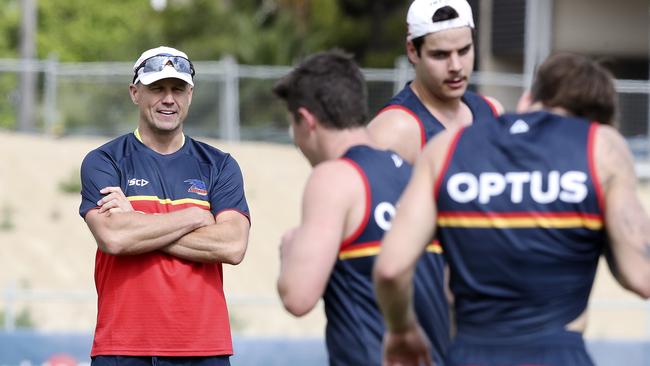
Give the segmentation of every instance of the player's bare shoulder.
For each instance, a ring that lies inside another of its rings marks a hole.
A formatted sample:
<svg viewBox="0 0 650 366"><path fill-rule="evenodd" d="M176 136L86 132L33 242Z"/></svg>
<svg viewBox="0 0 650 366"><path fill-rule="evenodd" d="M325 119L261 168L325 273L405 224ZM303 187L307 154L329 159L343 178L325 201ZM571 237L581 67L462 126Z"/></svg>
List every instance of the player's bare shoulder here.
<svg viewBox="0 0 650 366"><path fill-rule="evenodd" d="M421 124L415 115L407 109L402 107L397 106L385 108L368 124L368 129L373 140L379 147L395 151L406 160L413 163L419 152L423 142L423 133Z"/></svg>
<svg viewBox="0 0 650 366"><path fill-rule="evenodd" d="M495 114L497 116L502 115L505 111L505 109L499 100L491 96L483 96L483 97L490 106Z"/></svg>
<svg viewBox="0 0 650 366"><path fill-rule="evenodd" d="M335 159L322 162L315 166L308 180L305 190L305 194L312 194L317 195L323 199L335 201L347 201L351 202L355 196L363 193L364 186L363 179L353 163L345 159Z"/></svg>
<svg viewBox="0 0 650 366"><path fill-rule="evenodd" d="M381 111L372 119L368 125L368 128L373 136L381 136L395 134L415 133L419 136L420 128L418 118L409 110L400 106L390 106Z"/></svg>

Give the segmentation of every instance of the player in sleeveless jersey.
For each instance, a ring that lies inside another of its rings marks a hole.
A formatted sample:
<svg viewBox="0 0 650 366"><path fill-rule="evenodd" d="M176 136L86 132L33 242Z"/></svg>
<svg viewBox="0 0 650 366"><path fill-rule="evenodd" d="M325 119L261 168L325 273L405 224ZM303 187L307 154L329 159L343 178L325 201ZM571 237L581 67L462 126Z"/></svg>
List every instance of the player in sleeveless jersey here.
<svg viewBox="0 0 650 366"><path fill-rule="evenodd" d="M229 365L229 356L233 353L226 302L224 297L222 263L237 264L242 261L247 245L250 224L240 168L232 156L184 135L182 127L192 99L194 69L186 54L171 47L159 47L144 52L134 66L134 79L129 88L132 100L140 109L138 127L134 132L119 137L88 153L81 166L82 187L80 212L97 242L95 277L98 296L98 315L91 355L93 365Z"/></svg>
<svg viewBox="0 0 650 366"><path fill-rule="evenodd" d="M415 78L390 100L371 122L368 127L372 137L381 146L395 151L413 164L428 140L445 129L468 125L474 122L491 124L504 109L496 99L482 96L467 89L474 65L475 53L473 37L474 23L472 9L466 0L414 0L409 8L407 18L408 33L406 39L406 49L409 62L414 66ZM440 275L443 280L447 281L448 276L446 268ZM440 266L444 268L442 252L439 258ZM453 296L448 296L450 301L453 302Z"/></svg>
<svg viewBox="0 0 650 366"><path fill-rule="evenodd" d="M492 98L482 96L467 89L474 65L474 51L473 34L474 22L471 6L464 0L414 0L410 7L407 16L408 32L406 42L407 56L415 71L415 79L409 83L396 95L387 104L369 124L370 133L380 146L396 151L408 161L413 163L426 143L436 134L448 128L454 128L470 124L474 121L487 122L493 117L501 113L503 109L499 102Z"/></svg>
<svg viewBox="0 0 650 366"><path fill-rule="evenodd" d="M455 296L458 332L446 357L446 365L509 366L533 365L546 366L593 366L581 336L586 324L584 316L600 253L607 253L611 269L621 285L645 298L650 297L650 222L636 195L636 181L632 157L624 139L611 125L615 117L616 94L610 73L587 58L570 54L550 56L539 68L531 93L522 98L520 113L504 115L497 124L478 124L463 129L441 133L426 147L403 196L391 230L385 237L374 271L378 300L388 324L385 348L387 364L408 364L426 356L422 349L427 340L419 333L410 298L413 268L429 237L437 231L451 269L451 288Z"/></svg>
<svg viewBox="0 0 650 366"><path fill-rule="evenodd" d="M397 201L411 174L411 166L394 152L376 148L366 129L366 91L363 77L351 57L340 52L330 51L309 57L274 87L274 93L287 102L292 121L293 139L314 168L304 190L302 219L300 226L287 232L281 241L281 270L278 282L278 291L285 307L292 314L301 316L309 312L323 297L327 319L326 340L330 365L381 365L381 346L384 324L375 300L371 275L381 238L390 225ZM432 357L440 362L448 343L447 305L443 283L438 274L443 271L438 260L439 245L429 242L426 255L418 262L415 296L416 313L426 334L433 340Z"/></svg>

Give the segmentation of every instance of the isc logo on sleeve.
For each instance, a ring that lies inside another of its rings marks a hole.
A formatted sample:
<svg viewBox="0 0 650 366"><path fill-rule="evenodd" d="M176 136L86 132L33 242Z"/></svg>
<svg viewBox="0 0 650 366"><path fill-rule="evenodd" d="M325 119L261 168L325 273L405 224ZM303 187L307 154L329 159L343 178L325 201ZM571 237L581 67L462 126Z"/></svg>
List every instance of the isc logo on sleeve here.
<svg viewBox="0 0 650 366"><path fill-rule="evenodd" d="M150 182L144 179L139 179L133 178L128 180L128 186L136 186L143 187L147 185Z"/></svg>
<svg viewBox="0 0 650 366"><path fill-rule="evenodd" d="M546 204L559 200L569 203L580 203L586 198L588 191L586 184L587 178L586 173L579 171L569 171L562 173L555 171L550 171L546 176L539 171L531 172L509 172L505 174L490 172L481 173L478 177L471 173L463 172L452 175L447 182L446 188L449 195L455 202L466 203L477 199L480 204L486 204L490 202L491 198L499 196L505 192L507 187L510 187L509 200L514 203L522 203L524 195L528 195L537 203Z"/></svg>

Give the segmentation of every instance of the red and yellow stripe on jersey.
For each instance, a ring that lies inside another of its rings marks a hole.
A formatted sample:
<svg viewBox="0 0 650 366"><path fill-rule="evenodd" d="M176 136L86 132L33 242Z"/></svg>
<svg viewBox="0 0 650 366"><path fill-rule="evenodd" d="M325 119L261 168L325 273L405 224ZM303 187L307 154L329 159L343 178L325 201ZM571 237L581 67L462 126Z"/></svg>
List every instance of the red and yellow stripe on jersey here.
<svg viewBox="0 0 650 366"><path fill-rule="evenodd" d="M542 212L519 212L503 213L481 212L439 212L437 220L438 227L477 228L512 229L517 228L549 228L562 229L583 227L592 230L601 230L603 227L603 220L601 215L578 212L558 212L554 213Z"/></svg>
<svg viewBox="0 0 650 366"><path fill-rule="evenodd" d="M338 258L341 260L344 260L358 258L374 256L378 255L381 249L380 250L381 241L375 241L374 242L364 243L357 244L353 246L349 246L340 250ZM442 254L443 250L439 242L436 240L426 246L425 249L426 252L438 254Z"/></svg>

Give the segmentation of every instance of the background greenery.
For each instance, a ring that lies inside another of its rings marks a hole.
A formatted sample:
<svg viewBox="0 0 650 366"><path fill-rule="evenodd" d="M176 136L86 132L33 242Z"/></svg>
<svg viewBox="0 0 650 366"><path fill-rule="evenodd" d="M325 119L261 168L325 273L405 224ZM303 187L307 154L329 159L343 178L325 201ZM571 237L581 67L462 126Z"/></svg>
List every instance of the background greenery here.
<svg viewBox="0 0 650 366"><path fill-rule="evenodd" d="M99 1L75 0L34 0L37 7L36 57L41 60L52 58L62 62L124 61L133 62L142 51L160 45L168 45L186 51L194 61L219 60L230 54L239 64L258 65L291 65L310 53L333 48L340 48L353 54L362 67L393 67L397 57L403 54L406 29L405 16L410 0L125 0ZM90 77L69 78L59 77L57 87L57 101L58 115L51 130L58 134L92 134L115 135L131 128L138 116L124 89L129 80L119 84ZM272 80L241 80L240 85L240 110L244 138L278 141L287 141L284 108L271 97ZM217 137L218 103L219 83L202 79L188 119L190 132ZM0 0L0 58L20 58L21 14L21 0ZM19 73L0 73L0 128L16 129L19 100ZM36 128L43 129L45 111L43 107L44 75L39 73L35 108ZM380 96L382 105L391 94L390 90ZM157 2L167 4L158 11L151 5Z"/></svg>
<svg viewBox="0 0 650 366"><path fill-rule="evenodd" d="M60 1L48 0L36 0L38 9L37 54L42 60L55 53L60 61L130 61L145 49L161 44L170 45L184 50L196 60L215 60L226 54L233 55L239 63L250 64L286 65L312 52L335 47L342 48L356 56L363 67L392 67L396 57L403 52L405 33L405 16L409 1L381 0L167 0L164 10L155 11L149 0L123 0L101 1L73 0ZM19 56L20 28L20 0L0 0L0 58L14 58Z"/></svg>

